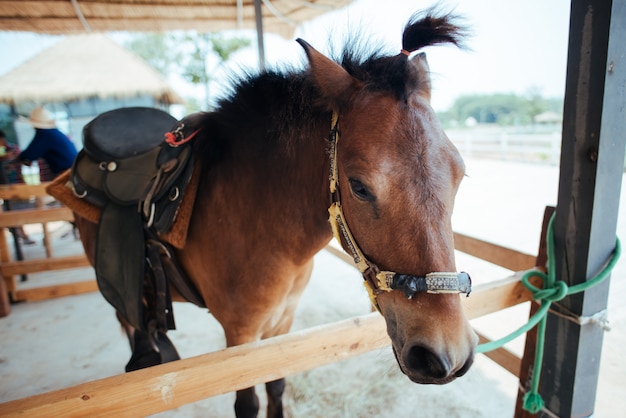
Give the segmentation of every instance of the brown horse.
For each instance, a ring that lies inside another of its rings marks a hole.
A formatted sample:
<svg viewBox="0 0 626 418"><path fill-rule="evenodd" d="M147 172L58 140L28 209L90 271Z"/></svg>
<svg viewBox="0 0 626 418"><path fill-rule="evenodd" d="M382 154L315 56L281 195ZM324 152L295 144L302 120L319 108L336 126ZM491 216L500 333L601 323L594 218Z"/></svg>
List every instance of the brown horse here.
<svg viewBox="0 0 626 418"><path fill-rule="evenodd" d="M431 85L425 55L412 53L428 45L444 43L459 44L463 33L450 16L430 11L413 17L404 29L402 53L392 56L354 52L348 44L345 52L334 62L300 40L310 63L307 70L270 71L244 77L234 87L230 96L221 101L216 111L193 116L189 121L200 128L194 147L194 154L203 164L185 249L176 252L179 262L204 299L206 306L223 327L228 347L289 332L297 304L313 270L313 256L327 244L333 235L327 212L332 201L342 208L331 217L343 247L361 263L375 304L385 318L394 353L402 371L415 383L444 384L464 374L472 364L476 337L462 310L458 289L451 293L409 291L410 284L432 272L452 272L456 271L451 216L456 192L464 173L464 164L458 152L443 131L430 105ZM238 391L235 406L237 417L252 417L258 414L258 401L253 388ZM281 417L284 379L267 383L269 417ZM82 219L77 220L87 254L93 260L96 225ZM406 283L382 283L379 271L402 272ZM130 342L137 349L137 337Z"/></svg>

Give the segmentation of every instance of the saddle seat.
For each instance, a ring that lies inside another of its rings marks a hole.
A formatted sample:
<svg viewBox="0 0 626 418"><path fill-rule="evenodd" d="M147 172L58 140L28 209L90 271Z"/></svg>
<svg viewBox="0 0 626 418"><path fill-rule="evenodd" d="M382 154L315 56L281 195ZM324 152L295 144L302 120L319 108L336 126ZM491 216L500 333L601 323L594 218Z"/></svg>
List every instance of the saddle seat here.
<svg viewBox="0 0 626 418"><path fill-rule="evenodd" d="M164 142L164 134L178 127L178 121L170 115L160 110L151 108L125 108L103 113L85 126L83 133L84 148L77 157L72 170L72 181L76 195L101 208L109 202L113 202L119 205L136 205L142 201L143 216L154 222L155 212L154 202L160 201L165 193L172 192L171 205L164 201L155 226L158 233L165 233L171 227L172 211L180 201L181 188L172 187L177 180L183 187L189 180L193 166L191 159L191 147L171 145Z"/></svg>

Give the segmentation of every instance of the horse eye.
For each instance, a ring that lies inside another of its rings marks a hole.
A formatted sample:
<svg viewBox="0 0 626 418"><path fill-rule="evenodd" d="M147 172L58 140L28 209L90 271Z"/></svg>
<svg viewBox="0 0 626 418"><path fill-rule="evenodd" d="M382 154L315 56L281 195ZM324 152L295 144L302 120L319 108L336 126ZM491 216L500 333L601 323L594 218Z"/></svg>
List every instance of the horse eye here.
<svg viewBox="0 0 626 418"><path fill-rule="evenodd" d="M363 183L358 180L354 179L349 179L349 183L352 191L354 195L358 198L362 200L369 201L374 201L375 197L368 189Z"/></svg>

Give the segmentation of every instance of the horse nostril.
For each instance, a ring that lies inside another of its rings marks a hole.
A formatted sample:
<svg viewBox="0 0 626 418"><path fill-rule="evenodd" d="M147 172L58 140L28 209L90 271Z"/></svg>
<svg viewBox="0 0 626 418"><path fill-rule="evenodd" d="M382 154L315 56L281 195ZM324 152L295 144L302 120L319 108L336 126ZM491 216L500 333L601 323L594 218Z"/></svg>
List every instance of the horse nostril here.
<svg viewBox="0 0 626 418"><path fill-rule="evenodd" d="M406 366L415 372L429 378L442 379L448 377L450 369L447 361L423 346L419 345L415 345L409 349L405 358L405 362Z"/></svg>
<svg viewBox="0 0 626 418"><path fill-rule="evenodd" d="M455 372L455 377L461 377L461 376L465 375L470 368L473 363L473 356L471 356L458 371Z"/></svg>

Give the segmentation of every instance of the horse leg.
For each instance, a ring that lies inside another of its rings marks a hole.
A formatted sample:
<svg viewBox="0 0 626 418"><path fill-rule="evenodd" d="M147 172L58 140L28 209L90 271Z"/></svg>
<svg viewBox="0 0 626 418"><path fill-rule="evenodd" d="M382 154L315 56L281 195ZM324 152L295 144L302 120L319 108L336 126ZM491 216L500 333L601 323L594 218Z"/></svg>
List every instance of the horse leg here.
<svg viewBox="0 0 626 418"><path fill-rule="evenodd" d="M256 418L258 414L259 406L259 402L258 397L255 392L254 386L249 388L237 391L236 395L235 408L236 418Z"/></svg>
<svg viewBox="0 0 626 418"><path fill-rule="evenodd" d="M237 391L235 405L236 418L257 418L259 409L259 401L253 386L249 388ZM267 414L267 418L283 418L283 412L282 397L285 387L285 378L266 383L266 389L268 397Z"/></svg>
<svg viewBox="0 0 626 418"><path fill-rule="evenodd" d="M271 333L262 337L267 338L288 333L292 325L296 308L300 298L301 292L309 281L313 268L313 259L301 267L302 268L295 276L292 296L290 297L291 303L287 306L280 322L275 327ZM285 389L286 381L284 377L276 380L266 383L266 389L268 405L267 406L267 418L283 418L283 406L282 397Z"/></svg>
<svg viewBox="0 0 626 418"><path fill-rule="evenodd" d="M282 396L284 392L285 386L285 378L281 378L276 380L266 383L266 389L268 402L267 409L267 418L283 418L283 411Z"/></svg>

